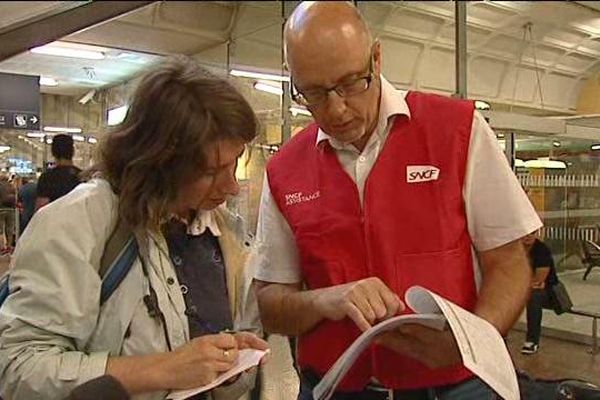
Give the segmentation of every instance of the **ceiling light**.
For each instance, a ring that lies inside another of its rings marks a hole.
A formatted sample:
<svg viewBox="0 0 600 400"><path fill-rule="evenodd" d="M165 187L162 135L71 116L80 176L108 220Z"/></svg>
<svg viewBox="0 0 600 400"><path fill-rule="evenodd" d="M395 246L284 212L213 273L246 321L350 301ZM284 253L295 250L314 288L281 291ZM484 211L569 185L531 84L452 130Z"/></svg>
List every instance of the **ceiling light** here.
<svg viewBox="0 0 600 400"><path fill-rule="evenodd" d="M53 142L53 138L51 137L46 137L46 143L48 144L52 144ZM43 141L43 139L40 140Z"/></svg>
<svg viewBox="0 0 600 400"><path fill-rule="evenodd" d="M44 131L51 132L72 133L81 133L83 129L79 128L58 127L49 126L47 126L43 128Z"/></svg>
<svg viewBox="0 0 600 400"><path fill-rule="evenodd" d="M521 159L517 159L519 158L515 159L515 167L525 167L525 162Z"/></svg>
<svg viewBox="0 0 600 400"><path fill-rule="evenodd" d="M553 141L552 143L554 147L561 147L561 142L559 141Z"/></svg>
<svg viewBox="0 0 600 400"><path fill-rule="evenodd" d="M490 108L490 104L484 101L478 100L477 100L473 103L475 103L475 108L478 110L489 110Z"/></svg>
<svg viewBox="0 0 600 400"><path fill-rule="evenodd" d="M85 104L89 102L93 97L96 93L96 91L97 90L93 89L89 91L77 101L81 104Z"/></svg>
<svg viewBox="0 0 600 400"><path fill-rule="evenodd" d="M566 169L567 167L565 163L561 161L554 160L550 160L546 158L540 158L542 159L529 160L524 162L524 166L528 168L536 168L557 169Z"/></svg>
<svg viewBox="0 0 600 400"><path fill-rule="evenodd" d="M591 150L595 151L596 150L600 150L600 144L594 144L592 145L591 146Z"/></svg>
<svg viewBox="0 0 600 400"><path fill-rule="evenodd" d="M100 51L95 51L82 46L72 45L67 45L59 42L55 42L50 44L34 48L30 50L32 53L65 57L85 59L98 60L104 59L105 57L104 53Z"/></svg>
<svg viewBox="0 0 600 400"><path fill-rule="evenodd" d="M504 133L499 133L496 135L497 139L504 139L505 137Z"/></svg>
<svg viewBox="0 0 600 400"><path fill-rule="evenodd" d="M10 150L11 148L10 146L6 145L0 145L0 153L2 153Z"/></svg>
<svg viewBox="0 0 600 400"><path fill-rule="evenodd" d="M289 82L290 80L289 76L271 74L240 70L233 69L230 72L231 75L239 77L251 78L258 79L262 79L283 82L281 81Z"/></svg>
<svg viewBox="0 0 600 400"><path fill-rule="evenodd" d="M281 96L283 93L283 89L276 87L260 82L257 82L254 84L254 88L258 90L262 91Z"/></svg>
<svg viewBox="0 0 600 400"><path fill-rule="evenodd" d="M32 138L42 138L46 135L42 132L28 132L26 135L27 137Z"/></svg>
<svg viewBox="0 0 600 400"><path fill-rule="evenodd" d="M107 125L112 126L117 125L124 121L125 118L128 110L129 105L125 105L111 109L108 110L107 117Z"/></svg>
<svg viewBox="0 0 600 400"><path fill-rule="evenodd" d="M55 78L41 76L39 79L39 84L43 86L57 86L58 84L58 83Z"/></svg>
<svg viewBox="0 0 600 400"><path fill-rule="evenodd" d="M73 140L76 141L83 142L85 141L85 137L81 135L73 134L75 135L72 135Z"/></svg>
<svg viewBox="0 0 600 400"><path fill-rule="evenodd" d="M96 138L94 137L88 137L88 142L91 144L96 144L98 142Z"/></svg>
<svg viewBox="0 0 600 400"><path fill-rule="evenodd" d="M312 116L312 114L306 109L299 107L294 106L289 109L293 116L295 116L298 114L309 116Z"/></svg>

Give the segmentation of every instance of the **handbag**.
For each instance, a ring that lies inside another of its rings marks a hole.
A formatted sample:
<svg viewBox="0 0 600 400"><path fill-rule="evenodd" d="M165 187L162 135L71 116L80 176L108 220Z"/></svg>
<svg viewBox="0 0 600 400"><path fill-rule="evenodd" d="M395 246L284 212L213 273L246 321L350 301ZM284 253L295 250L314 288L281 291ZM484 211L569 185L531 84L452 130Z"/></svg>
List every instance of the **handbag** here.
<svg viewBox="0 0 600 400"><path fill-rule="evenodd" d="M557 283L549 287L549 291L548 293L551 307L557 315L570 311L573 305L573 304L567 291L566 288L562 282L558 281Z"/></svg>

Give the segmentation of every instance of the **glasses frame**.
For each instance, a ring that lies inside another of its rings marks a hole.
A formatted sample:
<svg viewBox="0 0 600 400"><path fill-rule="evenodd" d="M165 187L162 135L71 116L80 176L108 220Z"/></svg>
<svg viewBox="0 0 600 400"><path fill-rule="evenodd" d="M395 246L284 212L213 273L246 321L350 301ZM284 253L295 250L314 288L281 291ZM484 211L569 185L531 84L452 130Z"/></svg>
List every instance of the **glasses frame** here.
<svg viewBox="0 0 600 400"><path fill-rule="evenodd" d="M369 61L368 74L356 78L350 82L341 83L329 88L320 89L324 95L323 100L317 103L309 103L301 92L294 85L292 76L290 73L290 90L291 98L299 105L307 107L313 107L318 106L324 103L328 100L330 92L335 91L338 96L345 98L357 95L365 92L371 88L371 84L375 77L373 72L374 58L374 52L375 46L373 46L370 53ZM356 83L361 80L366 80L366 85L364 90L348 95L344 95L342 87L347 85Z"/></svg>

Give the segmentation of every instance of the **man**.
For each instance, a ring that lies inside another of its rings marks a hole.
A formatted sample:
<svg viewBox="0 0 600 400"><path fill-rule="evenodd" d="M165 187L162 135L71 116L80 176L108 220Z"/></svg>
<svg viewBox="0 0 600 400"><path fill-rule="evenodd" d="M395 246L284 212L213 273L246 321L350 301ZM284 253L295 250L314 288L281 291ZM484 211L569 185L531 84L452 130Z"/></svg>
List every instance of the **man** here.
<svg viewBox="0 0 600 400"><path fill-rule="evenodd" d="M527 295L530 272L520 238L540 227L541 223L496 143L495 135L469 102L413 92L404 96L380 75L382 62L381 44L373 40L358 10L348 2L301 2L288 20L285 30L285 47L295 100L308 108L316 122L297 135L270 160L265 181L258 228L258 250L263 256L256 275L262 319L267 331L299 336L298 361L302 374L301 399L312 399L311 389L355 338L375 323L406 310L401 298L411 285L423 285L485 319L505 335L521 312ZM360 357L341 384L335 398L381 398L381 387L395 390L399 398L481 399L491 395L490 390L461 366L459 353L452 334L410 325L382 337Z"/></svg>
<svg viewBox="0 0 600 400"><path fill-rule="evenodd" d="M4 237L3 241L4 245L0 250L0 255L8 255L12 253L15 242L15 218L16 196L16 189L6 174L0 174L0 236Z"/></svg>
<svg viewBox="0 0 600 400"><path fill-rule="evenodd" d="M535 354L539 348L539 342L541 334L542 312L542 308L550 305L549 290L552 286L558 283L555 267L551 252L547 245L537 238L537 231L525 236L522 240L529 257L530 265L533 271L533 278L531 282L531 292L529 300L527 303L527 326L526 341L522 347L521 353L527 355Z"/></svg>
<svg viewBox="0 0 600 400"><path fill-rule="evenodd" d="M38 182L37 191L36 210L70 192L76 186L80 183L79 175L81 171L79 168L73 165L74 145L73 139L70 135L60 134L53 137L51 150L56 164L54 168L48 170L41 175Z"/></svg>
<svg viewBox="0 0 600 400"><path fill-rule="evenodd" d="M19 189L18 194L19 203L20 201L22 208L20 219L20 228L19 232L22 233L25 229L35 211L36 201L37 183L29 178L23 178L22 185Z"/></svg>

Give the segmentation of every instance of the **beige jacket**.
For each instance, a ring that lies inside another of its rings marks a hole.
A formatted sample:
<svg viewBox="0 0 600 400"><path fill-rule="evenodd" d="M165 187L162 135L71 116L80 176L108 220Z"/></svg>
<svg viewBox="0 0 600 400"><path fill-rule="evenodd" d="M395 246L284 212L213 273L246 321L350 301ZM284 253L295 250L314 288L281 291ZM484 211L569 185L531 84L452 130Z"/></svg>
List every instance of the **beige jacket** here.
<svg viewBox="0 0 600 400"><path fill-rule="evenodd" d="M148 239L149 279L144 278L139 260L135 261L130 271L106 303L100 308L99 301L101 282L98 272L105 245L117 222L118 200L106 181L96 179L79 186L68 195L46 206L35 215L16 248L11 268L11 294L0 310L0 396L7 400L64 399L75 386L104 374L108 356L149 354L168 351L162 325L149 316L142 299L151 284L157 294L159 306L165 317L168 335L174 349L189 341L187 318L184 313L185 305L163 235L149 233ZM219 239L226 267L227 281L234 323L237 329L259 329L257 312L254 295L244 268L246 251L239 231L239 222L223 209L216 212L216 219L222 234ZM246 392L254 381L248 373L232 385L216 389L211 393L214 399L236 399ZM136 400L165 399L167 392L135 396Z"/></svg>

